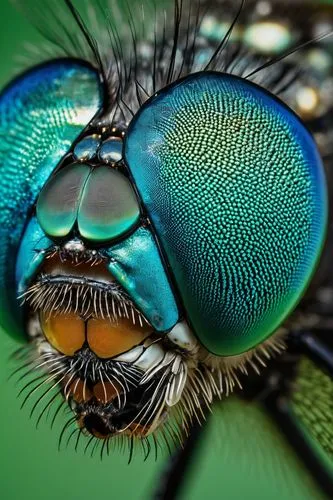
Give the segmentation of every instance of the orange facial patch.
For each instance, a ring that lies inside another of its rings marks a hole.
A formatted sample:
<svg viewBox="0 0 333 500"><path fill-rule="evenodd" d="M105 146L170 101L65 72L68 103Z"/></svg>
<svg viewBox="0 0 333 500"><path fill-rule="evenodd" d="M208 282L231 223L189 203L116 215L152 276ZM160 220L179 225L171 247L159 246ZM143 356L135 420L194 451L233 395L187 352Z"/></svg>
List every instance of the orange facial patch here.
<svg viewBox="0 0 333 500"><path fill-rule="evenodd" d="M113 321L109 318L105 319L93 317L94 312L84 313L63 313L57 312L40 313L41 327L49 343L60 352L68 356L72 356L84 346L90 348L99 358L106 359L111 358L127 351L139 344L153 331L152 327L146 324L142 326L133 323L130 319L120 317L117 321ZM99 263L92 265L86 262L76 264L69 260L61 260L57 254L46 260L43 271L48 274L59 277L87 278L107 284L114 282L114 278L105 267L104 263ZM82 298L77 296L76 301L85 301L85 292L82 292ZM81 310L77 303L76 311Z"/></svg>
<svg viewBox="0 0 333 500"><path fill-rule="evenodd" d="M60 314L50 313L41 313L40 318L41 324L45 337L52 346L60 352L68 356L72 356L83 347L86 341L91 350L100 358L105 359L113 357L127 351L140 343L151 334L152 328L147 325L142 326L133 324L129 319L121 318L116 322L112 322L108 319L91 319L86 322L78 316L73 313Z"/></svg>
<svg viewBox="0 0 333 500"><path fill-rule="evenodd" d="M87 328L87 339L90 349L99 357L104 359L113 357L127 351L142 342L151 333L152 328L147 325L141 327L140 325L134 325L128 318L120 318L116 323L106 319L92 319L88 321Z"/></svg>
<svg viewBox="0 0 333 500"><path fill-rule="evenodd" d="M51 345L60 352L68 356L73 356L75 352L82 348L85 341L85 324L83 320L73 313L60 314L50 313L40 313L40 320L43 331L46 338Z"/></svg>

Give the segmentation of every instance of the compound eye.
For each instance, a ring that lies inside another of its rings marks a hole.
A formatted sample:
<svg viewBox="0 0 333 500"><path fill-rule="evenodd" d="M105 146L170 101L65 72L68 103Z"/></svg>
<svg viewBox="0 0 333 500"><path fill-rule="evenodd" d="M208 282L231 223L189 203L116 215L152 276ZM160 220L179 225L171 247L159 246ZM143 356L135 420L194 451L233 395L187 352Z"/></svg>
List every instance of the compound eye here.
<svg viewBox="0 0 333 500"><path fill-rule="evenodd" d="M321 252L327 220L327 203L326 184L322 164L313 139L297 116L280 101L263 89L243 79L224 74L210 72L195 74L162 90L142 107L130 125L126 139L124 156L167 258L190 323L198 338L207 349L217 355L236 355L251 349L272 335L297 304L309 282Z"/></svg>
<svg viewBox="0 0 333 500"><path fill-rule="evenodd" d="M1 257L0 272L0 301L3 312L0 322L5 331L19 339L24 340L24 320L18 306L14 272L16 255L23 233L38 197L45 184L67 153L71 144L75 143L94 117L103 107L103 87L99 74L84 62L71 58L57 59L31 69L13 81L0 95L0 134L1 138L0 159L0 191L1 195L0 224ZM59 224L56 228L56 233L64 234L64 228L72 223L70 214L59 211L52 214ZM53 228L56 224L51 221L48 213L44 213L47 225Z"/></svg>

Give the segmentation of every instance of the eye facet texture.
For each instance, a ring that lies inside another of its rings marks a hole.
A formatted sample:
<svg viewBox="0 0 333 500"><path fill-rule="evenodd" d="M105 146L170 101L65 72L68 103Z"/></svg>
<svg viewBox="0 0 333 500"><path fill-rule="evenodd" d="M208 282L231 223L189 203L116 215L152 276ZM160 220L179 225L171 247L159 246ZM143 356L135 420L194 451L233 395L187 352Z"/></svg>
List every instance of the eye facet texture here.
<svg viewBox="0 0 333 500"><path fill-rule="evenodd" d="M67 60L59 60L35 68L14 81L0 96L0 279L0 292L1 314L0 324L11 334L20 334L18 322L17 301L15 295L15 258L19 242L29 213L41 189L52 172L80 134L102 106L102 91L99 78L95 71L77 61Z"/></svg>
<svg viewBox="0 0 333 500"><path fill-rule="evenodd" d="M201 73L189 77L163 90L146 103L130 125L125 146L125 158L170 265L191 326L199 339L208 350L217 355L235 355L248 350L269 337L296 305L308 283L320 253L324 237L327 215L326 185L321 161L313 139L297 117L278 100L262 89L242 79L228 75L213 73Z"/></svg>

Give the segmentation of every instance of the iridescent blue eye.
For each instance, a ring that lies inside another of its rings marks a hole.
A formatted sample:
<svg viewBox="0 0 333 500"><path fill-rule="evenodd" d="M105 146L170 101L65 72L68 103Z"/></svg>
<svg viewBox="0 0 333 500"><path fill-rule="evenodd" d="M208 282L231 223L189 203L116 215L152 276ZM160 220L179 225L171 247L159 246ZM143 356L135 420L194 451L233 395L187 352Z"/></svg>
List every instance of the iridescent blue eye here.
<svg viewBox="0 0 333 500"><path fill-rule="evenodd" d="M147 210L166 256L189 321L196 335L207 349L216 355L234 355L247 351L270 336L297 304L310 279L322 248L327 216L326 185L321 161L312 137L294 113L269 93L244 79L217 73L202 73L193 75L164 89L145 104L130 125L125 146L125 159Z"/></svg>
<svg viewBox="0 0 333 500"><path fill-rule="evenodd" d="M0 100L0 164L1 168L0 187L0 237L1 241L0 260L0 300L2 312L1 319L3 327L11 333L21 335L17 326L18 315L15 284L13 278L15 274L15 257L23 230L39 193L48 178L75 141L102 106L102 88L98 74L84 63L70 60L60 60L51 62L33 69L14 81L2 94Z"/></svg>

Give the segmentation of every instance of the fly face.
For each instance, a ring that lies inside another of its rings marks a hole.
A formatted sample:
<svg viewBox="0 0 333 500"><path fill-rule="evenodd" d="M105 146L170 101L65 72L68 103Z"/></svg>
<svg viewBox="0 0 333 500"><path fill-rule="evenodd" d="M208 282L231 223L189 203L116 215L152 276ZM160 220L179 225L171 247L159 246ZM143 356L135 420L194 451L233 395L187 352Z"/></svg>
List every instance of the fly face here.
<svg viewBox="0 0 333 500"><path fill-rule="evenodd" d="M179 401L187 381L187 370L190 351L197 350L197 343L185 322L177 323L178 309L152 235L122 161L121 137L94 134L80 139L66 159L46 183L38 197L34 215L28 225L19 251L17 277L26 310L29 335L36 349L38 362L60 386L64 397L74 412L79 426L96 437L105 439L118 434L145 437L167 420L169 410ZM26 254L30 248L34 256Z"/></svg>
<svg viewBox="0 0 333 500"><path fill-rule="evenodd" d="M60 385L64 397L74 412L79 426L99 438L106 438L116 434L146 436L166 419L169 409L179 401L186 380L188 349L194 347L195 342L189 331L182 329L182 340L172 334L163 336L152 327L127 294L107 269L104 258L99 258L98 253L56 250L45 261L25 295L25 299L30 311L29 332L37 352L38 361ZM70 243L71 248L83 245L76 242Z"/></svg>
<svg viewBox="0 0 333 500"><path fill-rule="evenodd" d="M72 58L51 61L26 73L7 88L0 99L1 129L4 138L10 122L11 140L5 140L1 158L3 172L0 187L4 200L0 217L3 246L0 254L1 292L8 314L2 321L6 329L30 339L32 366L46 374L39 386L49 382L59 389L81 431L108 442L114 435L143 440L150 435L170 435L173 441L182 441L195 421L201 421L214 400L249 387L270 359L285 350L289 326L298 323L293 319L286 323L307 289L321 254L328 218L326 180L321 159L311 134L291 109L268 90L281 86L289 72L285 69L269 75L265 89L249 79L254 75L252 55L245 56L251 70L232 75L224 70L230 65L223 53L230 31L222 44L213 37L212 20L205 17L199 26L200 7L183 17L180 3L175 3L175 24L169 32L165 19L161 34L156 29L155 40L137 40L132 14L128 20L134 44L120 50L120 34L110 28L113 59L89 34L71 2L65 2L93 56L95 67ZM22 139L22 123L30 125ZM271 52L292 41L287 38Z"/></svg>

